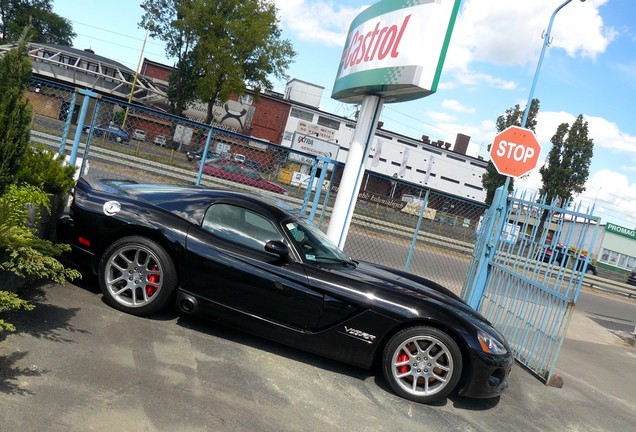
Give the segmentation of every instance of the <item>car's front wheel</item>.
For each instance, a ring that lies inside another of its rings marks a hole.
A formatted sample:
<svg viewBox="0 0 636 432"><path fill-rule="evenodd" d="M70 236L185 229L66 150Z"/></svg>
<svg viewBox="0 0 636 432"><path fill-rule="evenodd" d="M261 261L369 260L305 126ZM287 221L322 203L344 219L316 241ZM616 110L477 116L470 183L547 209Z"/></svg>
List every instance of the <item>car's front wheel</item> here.
<svg viewBox="0 0 636 432"><path fill-rule="evenodd" d="M164 248L157 243L144 237L136 236L121 238L116 241L106 249L100 261L99 268L99 284L107 302L115 308L128 313L142 316L156 312L164 308L172 299L176 290L178 281L174 263Z"/></svg>
<svg viewBox="0 0 636 432"><path fill-rule="evenodd" d="M463 364L460 349L454 340L446 333L436 328L423 326L409 327L399 332L390 339L383 352L382 367L384 376L388 384L395 393L402 397L421 403L430 403L435 402L448 396L458 384L461 374Z"/></svg>

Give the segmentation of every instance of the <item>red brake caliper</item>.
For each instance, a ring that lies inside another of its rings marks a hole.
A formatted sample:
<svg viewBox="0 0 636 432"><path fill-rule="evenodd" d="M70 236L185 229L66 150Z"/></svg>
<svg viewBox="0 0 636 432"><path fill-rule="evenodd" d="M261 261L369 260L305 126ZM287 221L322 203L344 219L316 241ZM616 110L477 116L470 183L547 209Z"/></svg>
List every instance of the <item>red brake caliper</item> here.
<svg viewBox="0 0 636 432"><path fill-rule="evenodd" d="M407 361L408 361L408 355L403 351L401 351L398 356L397 358L397 362L400 363ZM397 368L399 373L406 373L408 370L408 366L406 365L402 365Z"/></svg>
<svg viewBox="0 0 636 432"><path fill-rule="evenodd" d="M160 279L160 278L159 274L151 274L147 277L149 282L154 284L159 283ZM150 297L156 292L157 288L157 286L153 285L147 285L146 288L146 293L148 297ZM153 271L158 271L158 266L156 265L150 270Z"/></svg>

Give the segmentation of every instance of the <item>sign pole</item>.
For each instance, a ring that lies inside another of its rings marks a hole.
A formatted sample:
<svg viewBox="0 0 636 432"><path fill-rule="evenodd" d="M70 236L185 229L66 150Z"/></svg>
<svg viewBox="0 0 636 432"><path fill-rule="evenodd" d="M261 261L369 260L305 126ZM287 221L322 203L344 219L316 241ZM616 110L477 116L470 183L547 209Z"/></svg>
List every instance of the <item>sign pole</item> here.
<svg viewBox="0 0 636 432"><path fill-rule="evenodd" d="M344 247L357 197L365 170L366 161L383 104L409 101L433 94L437 89L455 21L458 14L461 0L380 0L360 13L351 24L332 91L332 98L341 102L361 104L361 109L337 195L327 233L328 238L340 248Z"/></svg>
<svg viewBox="0 0 636 432"><path fill-rule="evenodd" d="M351 219L364 173L367 158L375 133L376 127L383 104L382 97L369 95L364 97L345 165L338 192L326 236L335 244L343 248L349 230Z"/></svg>

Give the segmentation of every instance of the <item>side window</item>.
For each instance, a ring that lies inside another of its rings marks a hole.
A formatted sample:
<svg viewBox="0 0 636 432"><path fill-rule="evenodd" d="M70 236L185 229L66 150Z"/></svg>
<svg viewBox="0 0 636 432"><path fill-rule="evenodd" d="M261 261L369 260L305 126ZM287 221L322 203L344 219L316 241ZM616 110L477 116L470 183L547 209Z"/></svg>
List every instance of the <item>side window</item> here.
<svg viewBox="0 0 636 432"><path fill-rule="evenodd" d="M283 237L272 221L258 213L252 211L238 206L227 204L214 204L208 210L205 215L202 227L205 230L226 240L231 241L252 248L262 251L265 245L268 241L275 240L283 241Z"/></svg>
<svg viewBox="0 0 636 432"><path fill-rule="evenodd" d="M232 173L239 173L240 169L238 165L236 163L232 162L227 162L222 168L224 171Z"/></svg>
<svg viewBox="0 0 636 432"><path fill-rule="evenodd" d="M304 255L307 260L312 261L316 261L316 255L320 253L320 248L312 235L302 226L294 222L291 222L285 225L295 242L298 249Z"/></svg>

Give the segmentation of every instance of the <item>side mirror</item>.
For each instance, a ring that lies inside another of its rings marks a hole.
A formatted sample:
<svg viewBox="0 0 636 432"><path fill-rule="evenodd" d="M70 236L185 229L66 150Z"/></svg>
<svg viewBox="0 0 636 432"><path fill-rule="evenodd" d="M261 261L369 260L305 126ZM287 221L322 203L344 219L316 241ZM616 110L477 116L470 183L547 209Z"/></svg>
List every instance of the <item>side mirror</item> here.
<svg viewBox="0 0 636 432"><path fill-rule="evenodd" d="M288 246L281 241L275 240L271 240L266 243L265 247L265 251L271 253L276 254L282 257L289 255L289 250Z"/></svg>

